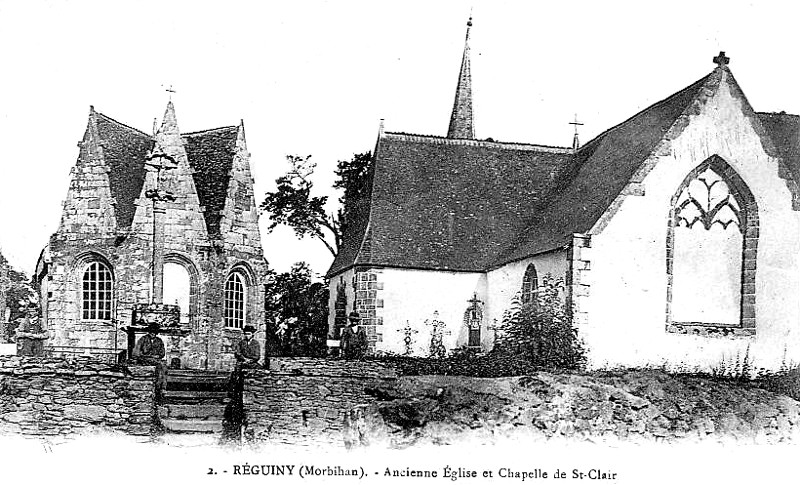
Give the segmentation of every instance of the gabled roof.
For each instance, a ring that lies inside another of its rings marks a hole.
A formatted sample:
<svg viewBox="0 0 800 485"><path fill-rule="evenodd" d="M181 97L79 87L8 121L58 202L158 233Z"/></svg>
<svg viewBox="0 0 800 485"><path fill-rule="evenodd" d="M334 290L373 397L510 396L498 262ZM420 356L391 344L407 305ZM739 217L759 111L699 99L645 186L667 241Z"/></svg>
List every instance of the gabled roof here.
<svg viewBox="0 0 800 485"><path fill-rule="evenodd" d="M570 164L573 154L571 149L522 144L452 139L396 133L385 133L380 138L376 150L371 200L359 205L357 221L345 231L342 247L327 274L334 275L356 264L438 269L456 271L482 271L491 263L556 180L559 170Z"/></svg>
<svg viewBox="0 0 800 485"><path fill-rule="evenodd" d="M135 201L140 195L145 176L144 159L155 144L152 136L128 126L100 113L94 112L100 144L103 150L103 158L108 168L108 174L112 196L116 200L115 211L118 227L122 229L130 227L135 213ZM238 126L228 126L220 128L181 135L190 165L194 170L193 178L201 205L205 207L204 215L208 232L212 236L219 233L219 223L226 200L231 167L235 153Z"/></svg>
<svg viewBox="0 0 800 485"><path fill-rule="evenodd" d="M743 96L727 66L719 66L708 75L601 134L578 150L517 144L444 139L435 137L387 133L379 138L375 156L375 169L371 199L364 203L359 222L344 234L342 249L329 270L329 277L355 265L369 265L459 271L483 271L536 254L567 247L575 233L586 233L594 226L668 134L681 131L687 115L696 113L701 102L725 79L739 95ZM758 113L757 117L796 179L800 181L800 116Z"/></svg>
<svg viewBox="0 0 800 485"><path fill-rule="evenodd" d="M578 151L571 171L567 172L551 195L544 209L534 215L517 240L497 259L496 264L500 264L558 248L571 242L573 234L588 232L632 178L635 173L664 137L676 121L692 103L714 74L714 72L669 97L652 105L625 121L601 134L585 145Z"/></svg>

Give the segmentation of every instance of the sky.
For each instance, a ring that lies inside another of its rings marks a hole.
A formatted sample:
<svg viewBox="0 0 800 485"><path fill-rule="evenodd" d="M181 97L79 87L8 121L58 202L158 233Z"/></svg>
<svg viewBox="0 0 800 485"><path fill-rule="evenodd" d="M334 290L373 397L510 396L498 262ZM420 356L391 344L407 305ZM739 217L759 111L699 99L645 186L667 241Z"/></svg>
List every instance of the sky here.
<svg viewBox="0 0 800 485"><path fill-rule="evenodd" d="M41 250L58 226L61 208L91 106L114 119L149 133L164 112L171 85L179 126L183 133L244 122L258 202L287 168L286 154L310 155L318 164L314 179L318 195L330 195L332 212L339 195L331 189L336 161L374 148L381 118L386 130L444 136L447 130L470 10L474 18L470 39L476 138L566 146L571 145L573 115L580 117L583 142L701 78L713 69L712 58L723 49L731 59L730 67L755 110L800 113L796 55L798 10L790 2L608 1L533 2L513 1L309 1L277 2L239 1L149 1L129 2L41 0L16 1L0 0L0 243L0 249L16 268L31 273ZM307 261L316 274L324 274L333 257L315 240L297 241L289 228L279 228L269 234L266 215L261 220L265 255L272 269L287 271L294 262Z"/></svg>

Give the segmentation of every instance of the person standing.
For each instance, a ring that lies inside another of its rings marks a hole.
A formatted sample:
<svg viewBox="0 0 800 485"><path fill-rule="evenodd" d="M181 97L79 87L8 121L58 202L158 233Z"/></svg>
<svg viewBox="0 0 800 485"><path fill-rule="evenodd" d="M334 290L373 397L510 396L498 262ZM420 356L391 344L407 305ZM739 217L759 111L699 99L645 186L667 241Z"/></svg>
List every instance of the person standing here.
<svg viewBox="0 0 800 485"><path fill-rule="evenodd" d="M244 369L255 369L259 367L259 363L261 356L260 344L254 338L256 328L250 325L246 325L243 330L243 337L238 343L234 351L234 355L236 362L235 366L229 378L229 395L232 397L240 396L243 389L244 379Z"/></svg>
<svg viewBox="0 0 800 485"><path fill-rule="evenodd" d="M237 368L257 368L261 357L261 351L259 342L254 339L255 327L250 325L246 325L243 330L243 339L238 342L234 355L237 362Z"/></svg>
<svg viewBox="0 0 800 485"><path fill-rule="evenodd" d="M340 342L340 346L342 354L346 359L362 359L366 353L368 345L367 338L363 326L360 326L360 314L354 310L349 316L349 325L342 330L342 334Z"/></svg>

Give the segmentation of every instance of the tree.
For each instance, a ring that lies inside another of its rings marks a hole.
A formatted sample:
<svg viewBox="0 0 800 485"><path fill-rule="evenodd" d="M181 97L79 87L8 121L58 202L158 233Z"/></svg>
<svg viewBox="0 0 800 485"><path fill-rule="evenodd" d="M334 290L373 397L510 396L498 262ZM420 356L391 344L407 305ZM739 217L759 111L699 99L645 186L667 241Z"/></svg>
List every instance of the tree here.
<svg viewBox="0 0 800 485"><path fill-rule="evenodd" d="M18 319L25 317L28 309L32 305L38 305L38 295L31 282L24 273L8 267L8 285L5 296L5 305L10 311L8 321L8 325L6 338L14 333L18 325ZM0 341L4 336L0 334ZM0 305L1 311L4 305ZM2 318L0 315L0 322Z"/></svg>
<svg viewBox="0 0 800 485"><path fill-rule="evenodd" d="M265 303L267 326L267 350L269 355L325 356L328 327L328 289L323 283L311 281L311 271L306 263L301 262L293 265L289 272L270 275L265 286L266 299Z"/></svg>
<svg viewBox="0 0 800 485"><path fill-rule="evenodd" d="M337 255L342 239L342 233L356 201L369 195L369 175L372 165L371 152L354 155L351 160L337 162L336 179L332 188L344 190L339 200L341 206L335 214L330 214L325 211L328 196L312 196L313 183L311 179L316 166L309 156L286 155L291 168L286 173L277 179L275 191L267 193L259 208L267 213L270 221L269 231L280 225L290 226L299 238L310 236L320 241L333 256Z"/></svg>
<svg viewBox="0 0 800 485"><path fill-rule="evenodd" d="M351 215L357 201L369 198L371 186L370 181L373 164L372 156L370 152L355 154L350 160L337 162L337 168L335 172L338 178L333 185L334 188L343 190L343 193L339 200L340 206L338 217L343 232L350 220Z"/></svg>

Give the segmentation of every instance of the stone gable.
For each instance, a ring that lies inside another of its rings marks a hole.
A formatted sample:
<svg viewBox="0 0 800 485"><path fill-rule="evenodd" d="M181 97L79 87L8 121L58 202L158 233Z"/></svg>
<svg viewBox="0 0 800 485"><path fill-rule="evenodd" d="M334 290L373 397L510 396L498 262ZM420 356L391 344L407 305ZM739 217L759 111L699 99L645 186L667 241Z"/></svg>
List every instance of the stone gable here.
<svg viewBox="0 0 800 485"><path fill-rule="evenodd" d="M89 124L72 177L59 230L51 237L38 266L45 326L50 337L47 343L50 352L124 350L129 345L124 329L132 324L134 305L151 302L153 247L153 200L147 196L160 178L160 187L172 193L175 199L164 203L163 226L163 263L175 265L186 279L170 292L184 295L181 333L161 336L167 349L167 359L178 358L184 367L222 369L232 366L232 353L242 329L225 326L226 283L234 271L243 277L244 322L258 327L257 338L263 342L263 285L267 267L262 250L247 149L242 126L181 135L173 105L169 104L160 130L151 137L91 110ZM86 278L85 269L94 262L103 265L113 281L110 307L111 319L101 321L86 319L93 305L109 305L103 302L83 302L85 295L95 295L96 288ZM112 183L122 166L133 171L125 176L140 189L135 198ZM157 171L146 164L156 157L174 162L175 169ZM114 212L123 205L130 223L123 225ZM103 133L115 136L103 139ZM98 119L103 128L97 131Z"/></svg>

